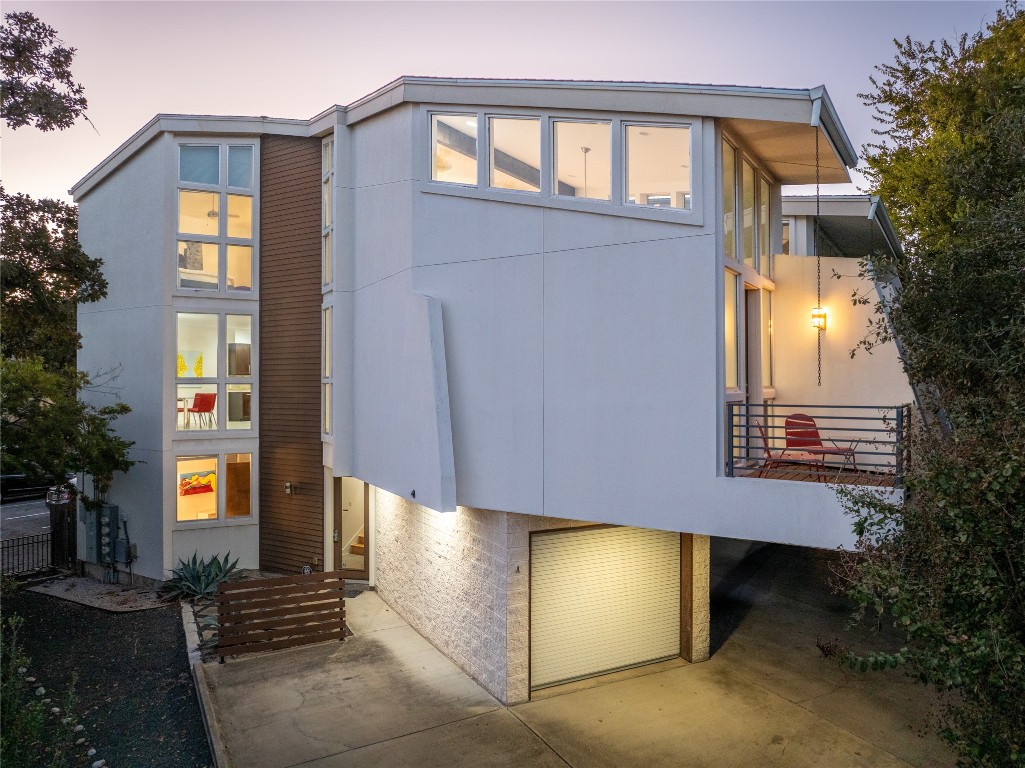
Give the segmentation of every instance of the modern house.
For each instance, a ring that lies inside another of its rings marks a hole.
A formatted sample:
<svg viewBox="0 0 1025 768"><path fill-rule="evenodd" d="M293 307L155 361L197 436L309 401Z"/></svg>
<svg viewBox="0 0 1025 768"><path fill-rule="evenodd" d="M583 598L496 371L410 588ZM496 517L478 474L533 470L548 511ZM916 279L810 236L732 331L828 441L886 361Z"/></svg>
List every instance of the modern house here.
<svg viewBox="0 0 1025 768"><path fill-rule="evenodd" d="M847 182L857 158L825 91L636 83L405 78L309 119L157 115L74 187L84 250L103 259L110 295L79 310L80 369L117 372L117 395L134 409L119 425L141 463L115 482L108 499L129 524L137 574L162 580L183 557L230 553L245 567L288 573L333 569L372 582L386 601L501 701L519 702L546 686L673 657L707 658L709 536L723 536L828 548L853 544L853 533L832 484L866 482L897 493L899 461L891 424L910 397L894 349L849 360L871 308L851 305L850 290L868 290L852 257L897 244L877 201L865 198L783 200L781 185ZM814 415L825 441L788 446L786 419L791 412ZM104 560L97 545L83 559ZM812 327L812 307L827 313Z"/></svg>

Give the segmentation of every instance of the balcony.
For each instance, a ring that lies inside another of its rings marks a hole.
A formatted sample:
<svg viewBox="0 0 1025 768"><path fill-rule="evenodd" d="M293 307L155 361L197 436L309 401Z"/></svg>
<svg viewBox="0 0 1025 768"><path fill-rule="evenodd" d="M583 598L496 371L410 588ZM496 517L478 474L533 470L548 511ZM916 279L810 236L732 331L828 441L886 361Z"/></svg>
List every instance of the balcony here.
<svg viewBox="0 0 1025 768"><path fill-rule="evenodd" d="M726 459L726 476L897 488L901 487L906 455L910 405L872 406L787 404L773 403L762 404L728 403L726 417L727 452Z"/></svg>

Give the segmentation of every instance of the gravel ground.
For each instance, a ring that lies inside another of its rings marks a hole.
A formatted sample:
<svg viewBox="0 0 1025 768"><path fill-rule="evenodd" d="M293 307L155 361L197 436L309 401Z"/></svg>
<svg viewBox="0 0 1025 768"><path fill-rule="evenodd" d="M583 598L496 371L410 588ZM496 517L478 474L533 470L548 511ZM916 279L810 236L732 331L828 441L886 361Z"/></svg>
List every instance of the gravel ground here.
<svg viewBox="0 0 1025 768"><path fill-rule="evenodd" d="M4 599L3 616L13 613L23 616L22 645L31 662L30 671L56 700L64 697L73 676L77 676L75 691L78 702L75 713L85 728L84 736L97 751L94 757L82 760L86 766L103 757L110 768L197 768L213 765L188 663L185 637L177 603L154 609L125 613L113 613L22 589Z"/></svg>

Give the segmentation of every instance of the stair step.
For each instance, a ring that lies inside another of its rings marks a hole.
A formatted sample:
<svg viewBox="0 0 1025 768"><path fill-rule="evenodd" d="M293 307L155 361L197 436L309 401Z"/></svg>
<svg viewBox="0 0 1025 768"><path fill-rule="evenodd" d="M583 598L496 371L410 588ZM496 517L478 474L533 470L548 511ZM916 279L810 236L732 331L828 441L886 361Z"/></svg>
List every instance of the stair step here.
<svg viewBox="0 0 1025 768"><path fill-rule="evenodd" d="M354 543L350 545L350 553L353 554L360 555L364 554L365 549L365 545Z"/></svg>
<svg viewBox="0 0 1025 768"><path fill-rule="evenodd" d="M363 535L359 535L356 540L356 543L360 545L364 545L365 544L365 540Z"/></svg>

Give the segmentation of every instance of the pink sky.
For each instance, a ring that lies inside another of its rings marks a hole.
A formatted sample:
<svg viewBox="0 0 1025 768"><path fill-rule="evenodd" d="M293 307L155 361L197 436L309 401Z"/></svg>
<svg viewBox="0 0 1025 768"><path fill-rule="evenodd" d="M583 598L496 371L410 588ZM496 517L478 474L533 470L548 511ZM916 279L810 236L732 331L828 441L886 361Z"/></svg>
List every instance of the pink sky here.
<svg viewBox="0 0 1025 768"><path fill-rule="evenodd" d="M307 118L334 104L348 103L401 75L663 81L808 88L824 83L856 148L871 140L872 115L855 94L866 89L873 65L893 59L893 38L934 39L981 31L1003 2L817 2L453 2L4 2L3 11L31 10L78 51L73 69L89 100L89 116L99 132L83 122L64 132L44 134L30 128L2 131L0 176L7 191L67 199L66 190L157 113L231 114Z"/></svg>

